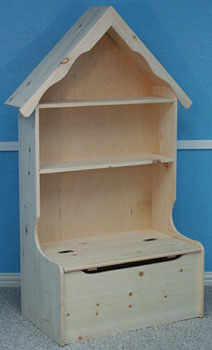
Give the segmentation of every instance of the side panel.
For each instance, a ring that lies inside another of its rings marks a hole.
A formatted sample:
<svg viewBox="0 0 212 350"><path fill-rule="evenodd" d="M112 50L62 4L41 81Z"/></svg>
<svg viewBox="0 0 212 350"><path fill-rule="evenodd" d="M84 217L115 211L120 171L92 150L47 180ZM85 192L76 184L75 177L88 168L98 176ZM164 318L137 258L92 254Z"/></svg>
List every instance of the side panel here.
<svg viewBox="0 0 212 350"><path fill-rule="evenodd" d="M64 316L65 344L85 338L95 337L145 327L191 318L199 316L198 305L198 275L199 253L194 253L183 256L175 260L154 264L92 274L87 274L81 271L69 273L65 273L64 286Z"/></svg>
<svg viewBox="0 0 212 350"><path fill-rule="evenodd" d="M36 219L37 215L36 211L36 196L38 192L36 189L37 184L36 177L36 121L35 112L28 118L24 118L20 113L19 118L19 138L20 142L19 163L20 187L20 222L21 244L21 281L22 303L22 311L25 316L39 328L61 345L63 342L61 334L62 322L62 316L61 304L62 292L61 288L62 284L62 273L59 267L44 256L40 250L36 232L34 236Z"/></svg>

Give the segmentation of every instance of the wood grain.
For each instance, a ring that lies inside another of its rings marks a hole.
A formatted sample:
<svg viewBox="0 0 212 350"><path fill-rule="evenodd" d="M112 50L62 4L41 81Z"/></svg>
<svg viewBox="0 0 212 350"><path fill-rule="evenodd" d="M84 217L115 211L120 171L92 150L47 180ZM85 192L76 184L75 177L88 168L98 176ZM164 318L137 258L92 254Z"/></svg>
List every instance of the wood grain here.
<svg viewBox="0 0 212 350"><path fill-rule="evenodd" d="M174 94L176 94L184 107L188 108L192 102L189 97L185 94L181 88L168 73L146 47L143 43L129 27L113 8L111 6L107 7L97 7L89 8L37 67L20 86L8 99L5 103L20 108L20 112L25 116L29 116L36 107L44 93L53 85L65 77L76 59L86 52L92 49L99 40L108 32L115 43L133 57L136 64L140 70L146 70L147 73L158 81L160 86L170 87Z"/></svg>
<svg viewBox="0 0 212 350"><path fill-rule="evenodd" d="M127 269L111 271L95 274L86 274L82 272L65 273L64 291L64 304L65 344L83 339L116 333L139 328L162 324L194 317L196 317L198 313L197 303L199 290L197 269L198 265L198 253L183 256L179 259L157 264L134 267Z"/></svg>
<svg viewBox="0 0 212 350"><path fill-rule="evenodd" d="M192 253L199 252L200 248L195 245L190 244L177 239L172 238L164 234L154 230L149 229L140 231L128 232L119 233L78 238L64 241L43 243L42 248L44 252L51 260L55 261L63 268L65 272L96 268L113 265L160 258ZM71 250L71 252L61 253L67 250Z"/></svg>

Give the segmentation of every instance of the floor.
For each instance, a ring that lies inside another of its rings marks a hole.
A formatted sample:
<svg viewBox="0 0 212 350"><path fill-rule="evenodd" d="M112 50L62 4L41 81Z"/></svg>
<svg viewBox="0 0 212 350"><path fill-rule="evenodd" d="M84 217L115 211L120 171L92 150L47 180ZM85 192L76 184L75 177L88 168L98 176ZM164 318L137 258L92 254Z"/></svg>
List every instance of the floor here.
<svg viewBox="0 0 212 350"><path fill-rule="evenodd" d="M199 349L204 350L212 350L212 287L205 287L205 316L201 320L200 318L183 321L172 324L132 331L114 336L109 336L91 340L83 341L78 343L65 346L64 350L138 350L186 350L190 349L195 350ZM0 288L0 350L45 350L49 349L54 350L62 349L58 345L53 342L21 315L20 300L20 288Z"/></svg>

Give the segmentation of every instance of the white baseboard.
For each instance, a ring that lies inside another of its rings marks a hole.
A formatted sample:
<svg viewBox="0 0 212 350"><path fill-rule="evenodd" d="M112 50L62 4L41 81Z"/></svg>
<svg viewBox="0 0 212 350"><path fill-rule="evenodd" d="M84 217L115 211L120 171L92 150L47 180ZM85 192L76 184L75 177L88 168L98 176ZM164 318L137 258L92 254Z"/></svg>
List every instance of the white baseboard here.
<svg viewBox="0 0 212 350"><path fill-rule="evenodd" d="M205 272L204 276L205 286L212 286L212 272Z"/></svg>
<svg viewBox="0 0 212 350"><path fill-rule="evenodd" d="M177 149L182 150L195 150L204 149L202 150L212 149L212 140L178 140L177 143ZM17 142L0 142L0 151L18 151L19 149L19 143Z"/></svg>
<svg viewBox="0 0 212 350"><path fill-rule="evenodd" d="M212 140L178 140L177 143L177 149L180 150L201 150L199 149L205 150L212 149Z"/></svg>
<svg viewBox="0 0 212 350"><path fill-rule="evenodd" d="M19 143L17 142L0 142L0 151L18 151L19 149Z"/></svg>
<svg viewBox="0 0 212 350"><path fill-rule="evenodd" d="M21 283L21 277L20 273L0 273L0 287L20 287ZM205 286L212 286L212 272L205 272L204 276Z"/></svg>
<svg viewBox="0 0 212 350"><path fill-rule="evenodd" d="M21 283L21 277L20 273L0 273L0 287L20 287Z"/></svg>

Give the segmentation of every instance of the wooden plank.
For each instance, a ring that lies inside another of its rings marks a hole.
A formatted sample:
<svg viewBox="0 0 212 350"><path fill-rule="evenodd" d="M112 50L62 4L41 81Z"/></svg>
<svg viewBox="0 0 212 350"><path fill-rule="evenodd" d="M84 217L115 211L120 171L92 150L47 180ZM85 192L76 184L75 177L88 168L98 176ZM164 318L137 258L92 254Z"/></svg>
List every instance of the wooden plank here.
<svg viewBox="0 0 212 350"><path fill-rule="evenodd" d="M55 261L67 272L113 265L137 261L143 261L168 256L172 256L192 253L200 251L200 248L196 246L168 236L154 230L146 230L120 233L81 238L65 241L43 243L42 248L45 253L51 260ZM67 250L71 250L71 252L63 253L59 253ZM156 240L145 241L152 238Z"/></svg>
<svg viewBox="0 0 212 350"><path fill-rule="evenodd" d="M64 300L64 304L65 344L83 339L105 335L162 324L195 317L198 317L198 310L197 306L198 296L198 278L197 274L198 262L198 253L184 256L178 259L163 263L143 266L94 274L87 274L80 272L65 273L64 285L65 289ZM138 274L142 272L141 276Z"/></svg>
<svg viewBox="0 0 212 350"><path fill-rule="evenodd" d="M38 186L37 179L37 169L36 154L37 144L36 140L37 126L37 115L34 114L27 119L20 114L19 117L19 138L20 136L19 165L20 193L20 225L21 247L21 284L22 314L40 329L60 344L63 345L63 333L62 329L63 319L63 308L61 307L62 291L62 285L63 271L55 262L51 262L43 253L40 248L35 225L38 213L37 196L38 190L35 188Z"/></svg>
<svg viewBox="0 0 212 350"><path fill-rule="evenodd" d="M172 103L176 100L174 98L170 98L158 97L151 96L149 97L136 98L126 99L105 99L99 100L101 99L91 100L78 100L66 101L44 102L39 104L38 107L43 109L44 108L62 108L75 107L96 106L118 105L138 104L167 103Z"/></svg>
<svg viewBox="0 0 212 350"><path fill-rule="evenodd" d="M133 166L144 165L158 163L167 163L175 161L173 157L166 157L161 155L153 154L140 154L142 155L131 156L127 156L107 158L99 158L95 159L95 158L80 160L73 160L55 163L54 162L48 163L40 163L40 174L44 174L62 172L79 171L93 169L116 168L116 167Z"/></svg>

